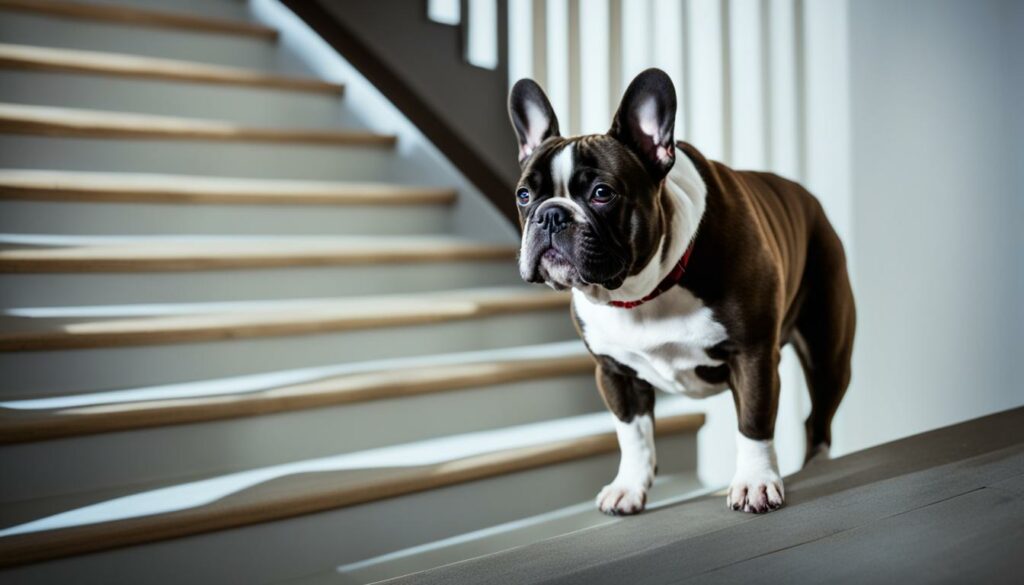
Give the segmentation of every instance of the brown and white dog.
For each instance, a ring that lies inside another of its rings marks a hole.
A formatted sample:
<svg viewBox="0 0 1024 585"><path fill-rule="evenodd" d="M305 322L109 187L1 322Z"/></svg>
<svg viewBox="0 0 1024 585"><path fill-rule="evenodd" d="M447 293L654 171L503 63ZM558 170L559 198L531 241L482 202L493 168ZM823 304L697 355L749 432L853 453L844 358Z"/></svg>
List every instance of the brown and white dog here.
<svg viewBox="0 0 1024 585"><path fill-rule="evenodd" d="M582 338L597 362L596 383L608 407L615 415L622 460L617 475L597 496L597 507L609 515L641 512L656 471L653 429L654 388L700 398L731 389L738 417L736 472L728 491L727 505L735 510L763 513L783 506L784 490L772 441L780 387L778 371L781 346L792 341L803 365L813 408L806 422L807 458L828 453L831 422L849 382L855 311L841 243L817 200L800 185L770 173L736 170L704 158L694 146L672 139L677 100L671 80L660 70L648 69L630 83L607 134L562 138L550 103L536 82L521 79L512 89L508 108L519 143L522 173L516 193L523 235L518 267L524 280L572 291L572 312Z"/></svg>

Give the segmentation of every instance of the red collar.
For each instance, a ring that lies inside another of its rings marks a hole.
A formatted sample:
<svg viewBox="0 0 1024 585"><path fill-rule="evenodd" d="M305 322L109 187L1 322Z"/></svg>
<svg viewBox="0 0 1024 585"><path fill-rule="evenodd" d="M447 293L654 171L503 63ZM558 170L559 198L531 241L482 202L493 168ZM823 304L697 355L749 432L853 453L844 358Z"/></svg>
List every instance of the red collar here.
<svg viewBox="0 0 1024 585"><path fill-rule="evenodd" d="M641 299L633 301L610 301L608 305L620 308L631 309L650 301L657 297L680 282L690 258L693 247L693 243L691 243L686 250L683 255L670 272L659 284L653 291Z"/></svg>

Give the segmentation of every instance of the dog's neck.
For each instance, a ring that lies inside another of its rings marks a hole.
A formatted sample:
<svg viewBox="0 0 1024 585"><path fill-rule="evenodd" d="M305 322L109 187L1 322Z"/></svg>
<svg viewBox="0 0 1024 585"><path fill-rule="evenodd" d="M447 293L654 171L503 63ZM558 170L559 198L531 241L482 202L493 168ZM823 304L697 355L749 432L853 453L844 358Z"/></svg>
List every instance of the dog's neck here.
<svg viewBox="0 0 1024 585"><path fill-rule="evenodd" d="M663 234L650 261L637 273L626 278L621 286L613 291L598 285L589 285L574 289L574 296L581 294L592 303L606 304L612 301L628 302L643 298L654 290L672 271L694 238L705 210L707 188L693 161L684 153L677 150L676 162L661 186L660 196L667 224L668 234Z"/></svg>

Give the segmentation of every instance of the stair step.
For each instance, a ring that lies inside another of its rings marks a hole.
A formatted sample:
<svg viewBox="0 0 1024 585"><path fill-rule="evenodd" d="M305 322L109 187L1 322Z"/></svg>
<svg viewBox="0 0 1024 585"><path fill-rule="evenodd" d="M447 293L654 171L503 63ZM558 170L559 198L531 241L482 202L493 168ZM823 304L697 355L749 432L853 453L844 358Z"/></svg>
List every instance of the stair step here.
<svg viewBox="0 0 1024 585"><path fill-rule="evenodd" d="M12 104L0 104L0 133L49 136L113 139L139 139L194 140L333 146L393 147L397 141L395 136L362 131L344 130L275 129L244 126L228 122L146 114L121 113L82 109Z"/></svg>
<svg viewBox="0 0 1024 585"><path fill-rule="evenodd" d="M611 414L599 413L572 418L441 438L252 470L116 497L7 527L0 532L0 565L10 566L246 526L364 505L377 501L584 459L618 450ZM675 413L658 417L657 436L692 435L703 423L703 415Z"/></svg>
<svg viewBox="0 0 1024 585"><path fill-rule="evenodd" d="M4 331L0 333L0 352L40 351L234 340L246 338L301 335L415 325L480 318L485 316L568 307L569 297L561 293L532 291L521 287L352 298L265 302L217 303L186 305L12 309L5 312Z"/></svg>
<svg viewBox="0 0 1024 585"><path fill-rule="evenodd" d="M594 368L593 360L578 342L524 348L353 364L259 375L198 383L0 402L0 445L83 435L254 416L425 395L501 384L592 373Z"/></svg>
<svg viewBox="0 0 1024 585"><path fill-rule="evenodd" d="M394 184L359 182L340 182L231 178L152 174L17 170L0 169L0 199L51 201L187 204L349 206L356 205L438 205L455 203L456 191L450 188L409 186Z"/></svg>
<svg viewBox="0 0 1024 585"><path fill-rule="evenodd" d="M171 236L153 237L45 236L0 235L0 273L184 271L253 268L489 260L512 261L517 250L513 245L474 242L446 236L402 237L343 236L301 237L270 236L250 237L219 237L199 236L178 238Z"/></svg>
<svg viewBox="0 0 1024 585"><path fill-rule="evenodd" d="M220 66L194 62L123 54L0 43L0 69L32 70L188 82L246 86L304 92L324 93L332 95L342 95L343 85L310 78L285 77L241 68Z"/></svg>
<svg viewBox="0 0 1024 585"><path fill-rule="evenodd" d="M18 470L18 482L0 482L0 506L45 497L207 476L469 432L604 411L603 403L594 385L593 365L578 341L488 350L357 362L164 385L0 402L0 437L7 442L0 451L0 469Z"/></svg>
<svg viewBox="0 0 1024 585"><path fill-rule="evenodd" d="M156 305L15 308L6 310L0 320L0 345L11 351L0 351L0 397L18 398L48 393L92 392L97 389L143 387L331 364L509 347L578 339L567 310L568 298L548 291L518 287L455 290L293 301L199 303Z"/></svg>
<svg viewBox="0 0 1024 585"><path fill-rule="evenodd" d="M306 236L315 235L378 236L439 235L451 232L456 191L450 188L413 186L387 183L327 182L209 178L193 176L18 170L0 170L0 233L35 233L59 235L104 235L114 233L128 236L187 235L229 236ZM333 295L337 292L308 292L304 295ZM104 296L103 303L120 302ZM77 296L69 302L83 303Z"/></svg>
<svg viewBox="0 0 1024 585"><path fill-rule="evenodd" d="M329 298L401 293L415 293L457 289L521 285L522 281L513 263L506 258L494 260L415 261L398 264L317 265L290 267L192 271L61 273L0 273L0 307L43 307L199 303L214 303L229 299L238 302L314 298ZM430 216L425 216L418 228L430 230ZM440 232L446 224L438 221L436 231ZM0 216L5 206L0 203Z"/></svg>
<svg viewBox="0 0 1024 585"><path fill-rule="evenodd" d="M595 513L593 499L575 505L436 541L341 565L319 574L286 582L290 585L348 585L379 582L399 577L410 577L419 572L450 564L504 551L583 530L631 520L624 518L618 519ZM692 472L657 477L648 496L646 513L703 495L708 492Z"/></svg>
<svg viewBox="0 0 1024 585"><path fill-rule="evenodd" d="M165 28L196 32L246 36L272 41L277 40L278 34L276 30L259 24L144 8L110 4L106 5L57 0L0 0L0 10L20 11L58 18L104 22L140 27Z"/></svg>

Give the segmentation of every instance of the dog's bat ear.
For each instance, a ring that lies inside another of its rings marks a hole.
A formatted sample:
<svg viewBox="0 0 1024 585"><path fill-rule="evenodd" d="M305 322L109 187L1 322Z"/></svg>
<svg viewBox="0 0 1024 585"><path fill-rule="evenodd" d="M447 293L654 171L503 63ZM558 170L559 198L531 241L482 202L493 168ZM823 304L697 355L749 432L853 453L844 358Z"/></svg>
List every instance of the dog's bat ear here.
<svg viewBox="0 0 1024 585"><path fill-rule="evenodd" d="M513 87L510 93L508 105L510 119L519 143L519 161L522 166L540 144L550 137L559 135L558 122L553 109L547 97L537 83L530 79L521 79Z"/></svg>
<svg viewBox="0 0 1024 585"><path fill-rule="evenodd" d="M675 89L669 76L659 69L651 68L642 72L631 82L622 99L608 134L630 148L641 160L657 181L663 178L675 163L674 130L677 103Z"/></svg>

